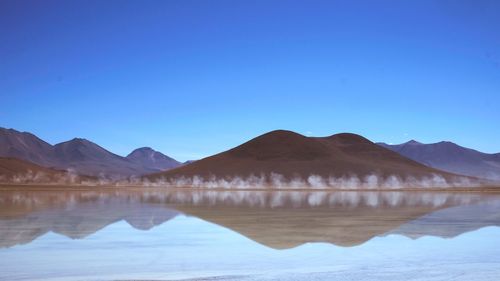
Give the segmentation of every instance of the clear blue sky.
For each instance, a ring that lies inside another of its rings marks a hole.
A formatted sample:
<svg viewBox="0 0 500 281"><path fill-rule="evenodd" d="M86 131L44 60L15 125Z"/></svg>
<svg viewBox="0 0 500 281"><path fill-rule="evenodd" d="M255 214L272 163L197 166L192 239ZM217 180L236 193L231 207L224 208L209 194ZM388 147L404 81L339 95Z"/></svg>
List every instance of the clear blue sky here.
<svg viewBox="0 0 500 281"><path fill-rule="evenodd" d="M150 146L180 160L195 159L225 150L262 133L275 129L288 129L307 135L322 136L345 131L361 134L374 141L397 143L413 139L425 142L448 140L487 152L500 152L500 1L471 0L399 1L292 1L267 0L189 1L12 1L0 0L0 126L31 132L52 143L83 136L122 156L139 146Z"/></svg>

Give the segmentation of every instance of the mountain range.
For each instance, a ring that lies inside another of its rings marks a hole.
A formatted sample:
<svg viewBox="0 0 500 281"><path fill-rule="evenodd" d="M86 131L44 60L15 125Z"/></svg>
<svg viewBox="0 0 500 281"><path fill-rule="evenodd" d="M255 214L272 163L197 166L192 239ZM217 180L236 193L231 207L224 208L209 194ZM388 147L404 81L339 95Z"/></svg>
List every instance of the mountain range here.
<svg viewBox="0 0 500 281"><path fill-rule="evenodd" d="M414 141L396 145L381 143L376 144L359 135L345 133L324 137L308 137L289 131L281 130L273 131L257 137L241 145L224 152L199 160L182 163L148 147L138 148L125 157L113 153L86 139L78 138L52 145L28 132L20 132L13 129L0 128L0 153L2 168L0 174L7 177L29 171L42 171L46 174L59 174L65 170L73 174L103 177L110 179L121 179L133 176L142 176L149 180L188 178L198 177L203 180L218 179L226 180L251 178L259 184L299 179L312 185L333 178L348 186L357 185L363 180L392 182L397 185L401 184L393 178L426 178L438 176L438 180L448 180L457 174L493 180L500 180L500 153L488 154L447 142L424 144ZM248 183L239 181L243 185Z"/></svg>
<svg viewBox="0 0 500 281"><path fill-rule="evenodd" d="M11 157L26 161L49 168L53 168L61 170L71 170L79 174L113 178L136 176L157 172L179 166L181 163L159 152L147 147L136 149L127 156L123 157L113 153L88 140L80 138L75 138L71 140L53 145L46 142L31 133L25 132L21 132L11 129L0 128L0 157Z"/></svg>
<svg viewBox="0 0 500 281"><path fill-rule="evenodd" d="M448 141L444 141L436 143L424 144L414 140L404 143L395 145L391 145L384 143L376 143L379 145L389 149L415 161L434 168L453 173L494 180L500 180L500 153L492 154L483 153L472 149L463 147Z"/></svg>
<svg viewBox="0 0 500 281"><path fill-rule="evenodd" d="M186 178L193 178L192 182L188 182L187 185L195 185L200 182L204 185L209 185L215 180L215 185L221 185L221 179L230 181L230 185L239 184L243 179L243 185L278 185L282 184L289 185L294 181L304 182L308 185L315 185L324 186L333 177L335 181L343 181L331 184L336 186L349 184L359 186L366 183L370 188L380 186L382 182L399 186L403 184L398 180L411 178L418 180L408 184L416 186L422 186L421 179L438 177L440 182L452 180L456 175L441 171L421 164L375 144L363 137L355 134L345 133L338 134L327 137L307 137L291 131L277 130L259 136L239 146L224 152L197 161L191 164L167 171L147 176L151 180L164 179L184 183ZM434 187L439 182L429 182Z"/></svg>

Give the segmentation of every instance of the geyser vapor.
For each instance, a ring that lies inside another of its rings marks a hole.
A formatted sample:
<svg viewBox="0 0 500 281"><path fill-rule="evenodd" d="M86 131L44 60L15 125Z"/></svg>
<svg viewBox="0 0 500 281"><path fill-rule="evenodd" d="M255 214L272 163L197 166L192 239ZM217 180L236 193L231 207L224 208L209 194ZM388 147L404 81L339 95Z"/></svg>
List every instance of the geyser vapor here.
<svg viewBox="0 0 500 281"><path fill-rule="evenodd" d="M417 178L410 176L402 178L394 175L383 177L373 174L361 178L355 175L339 177L324 177L314 174L305 178L297 177L289 179L279 173L262 174L258 176L252 175L245 177L229 177L219 178L214 176L206 177L199 176L187 177L183 176L172 178L161 178L150 180L146 178L132 177L126 179L116 180L103 177L92 179L80 177L73 171L55 175L48 175L42 172L29 172L15 175L11 177L0 176L0 183L31 184L75 184L95 186L105 185L122 186L132 185L136 186L169 187L210 188L235 189L262 189L266 188L279 189L390 189L417 188L437 188L460 187L473 187L480 186L482 182L465 177L457 176L447 179L434 173L430 176Z"/></svg>
<svg viewBox="0 0 500 281"><path fill-rule="evenodd" d="M159 178L154 180L142 179L132 179L126 182L121 182L118 184L125 184L129 183L150 186L184 187L203 188L223 188L254 189L262 188L293 189L309 188L314 189L389 189L412 188L435 188L458 187L472 187L482 185L479 181L472 180L466 177L457 176L447 179L439 175L435 174L418 178L410 176L404 178L393 175L386 177L379 176L375 174L371 174L364 177L359 177L355 175L339 177L324 177L317 175L311 175L305 178L300 177L296 177L289 179L282 175L277 173L272 173L268 175L251 175L245 178L236 176L220 178L212 176L206 178L199 176L187 177L183 176L172 178Z"/></svg>
<svg viewBox="0 0 500 281"><path fill-rule="evenodd" d="M20 173L10 176L0 175L0 183L4 183L27 184L31 183L36 184L76 184L83 183L83 179L72 170L68 170L67 172L63 172L56 174L48 174L44 172L39 171L35 172L29 170L25 173Z"/></svg>

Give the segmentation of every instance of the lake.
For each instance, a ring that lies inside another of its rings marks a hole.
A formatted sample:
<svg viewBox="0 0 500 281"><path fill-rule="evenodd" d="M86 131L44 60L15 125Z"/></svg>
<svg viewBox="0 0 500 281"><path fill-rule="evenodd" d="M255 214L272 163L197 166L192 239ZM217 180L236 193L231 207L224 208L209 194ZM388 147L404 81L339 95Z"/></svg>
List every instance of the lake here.
<svg viewBox="0 0 500 281"><path fill-rule="evenodd" d="M0 280L498 280L500 273L500 196L493 192L339 191L303 191L206 190L146 188L2 187L0 191Z"/></svg>

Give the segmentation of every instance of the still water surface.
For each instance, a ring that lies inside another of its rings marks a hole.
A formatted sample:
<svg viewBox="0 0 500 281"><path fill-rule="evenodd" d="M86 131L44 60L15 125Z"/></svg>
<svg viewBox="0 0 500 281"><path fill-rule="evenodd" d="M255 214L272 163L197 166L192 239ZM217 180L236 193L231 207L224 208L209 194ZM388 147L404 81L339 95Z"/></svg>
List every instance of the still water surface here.
<svg viewBox="0 0 500 281"><path fill-rule="evenodd" d="M407 192L237 191L204 191L144 189L116 189L68 190L0 190L0 280L7 280L289 280L500 280L500 196L480 193Z"/></svg>

